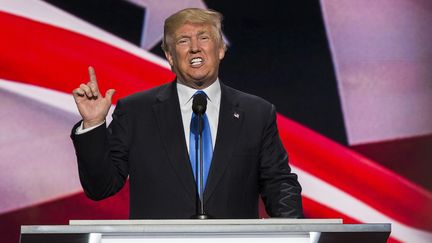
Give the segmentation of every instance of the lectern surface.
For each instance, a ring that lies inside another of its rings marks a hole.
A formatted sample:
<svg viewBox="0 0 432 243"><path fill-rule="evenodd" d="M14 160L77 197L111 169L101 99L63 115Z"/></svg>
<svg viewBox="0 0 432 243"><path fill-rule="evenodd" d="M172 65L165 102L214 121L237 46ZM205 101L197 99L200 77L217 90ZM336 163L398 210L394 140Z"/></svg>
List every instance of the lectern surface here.
<svg viewBox="0 0 432 243"><path fill-rule="evenodd" d="M21 243L47 242L96 243L114 243L118 242L127 243L140 243L155 242L159 243L172 242L178 243L183 242L226 243L230 242L243 243L267 242L271 243L288 242L311 242L316 243L339 242L386 242L390 232L390 224L344 224L338 219L303 219L299 220L287 219L260 219L256 220L160 220L92 221L71 221L69 225L47 226L21 226Z"/></svg>

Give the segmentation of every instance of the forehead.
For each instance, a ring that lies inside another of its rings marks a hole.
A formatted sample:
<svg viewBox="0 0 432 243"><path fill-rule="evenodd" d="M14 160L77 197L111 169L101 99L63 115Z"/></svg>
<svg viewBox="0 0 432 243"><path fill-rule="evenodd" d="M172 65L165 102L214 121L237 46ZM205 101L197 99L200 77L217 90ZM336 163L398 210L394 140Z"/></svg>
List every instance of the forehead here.
<svg viewBox="0 0 432 243"><path fill-rule="evenodd" d="M174 33L174 34L176 37L186 35L193 35L205 33L211 33L211 26L210 24L200 23L185 23L177 28Z"/></svg>

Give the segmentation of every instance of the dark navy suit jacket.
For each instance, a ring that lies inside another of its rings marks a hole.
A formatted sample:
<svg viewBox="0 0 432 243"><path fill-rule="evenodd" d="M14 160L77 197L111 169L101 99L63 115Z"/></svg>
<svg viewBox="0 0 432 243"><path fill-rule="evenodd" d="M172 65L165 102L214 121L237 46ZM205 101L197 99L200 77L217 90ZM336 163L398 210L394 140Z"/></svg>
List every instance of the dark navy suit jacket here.
<svg viewBox="0 0 432 243"><path fill-rule="evenodd" d="M187 149L175 81L152 89L134 94L118 101L113 117L113 121L108 128L103 125L89 132L75 136L76 123L71 135L77 155L80 179L86 195L93 200L99 200L111 196L121 189L129 176L130 183L130 219L171 219L188 218L196 212L196 187ZM284 217L299 218L303 217L300 185L295 174L291 173L286 152L281 143L276 124L276 114L274 106L261 98L241 92L221 84L221 101L217 135L212 162L204 194L205 210L208 214L216 218L257 218L259 195L261 194L268 214L273 217Z"/></svg>

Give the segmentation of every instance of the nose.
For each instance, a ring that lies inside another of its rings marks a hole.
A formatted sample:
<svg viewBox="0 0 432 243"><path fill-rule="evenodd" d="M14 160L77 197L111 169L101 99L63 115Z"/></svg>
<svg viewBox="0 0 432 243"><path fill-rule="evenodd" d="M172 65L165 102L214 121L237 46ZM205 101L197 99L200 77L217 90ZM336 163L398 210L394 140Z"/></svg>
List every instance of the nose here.
<svg viewBox="0 0 432 243"><path fill-rule="evenodd" d="M197 39L196 38L192 38L191 41L190 48L190 52L192 53L196 53L200 51L199 43Z"/></svg>

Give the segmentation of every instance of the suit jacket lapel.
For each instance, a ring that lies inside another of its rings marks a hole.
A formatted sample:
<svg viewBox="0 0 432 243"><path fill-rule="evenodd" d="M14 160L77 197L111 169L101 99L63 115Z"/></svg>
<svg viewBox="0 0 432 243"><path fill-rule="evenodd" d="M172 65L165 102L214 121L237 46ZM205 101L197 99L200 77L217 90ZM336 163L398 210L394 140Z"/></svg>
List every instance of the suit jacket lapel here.
<svg viewBox="0 0 432 243"><path fill-rule="evenodd" d="M158 101L153 107L154 112L157 119L162 140L165 146L169 160L177 176L183 185L189 196L192 201L195 202L195 195L196 191L194 178L188 155L181 115L178 96L175 82L173 82L163 88L157 97Z"/></svg>
<svg viewBox="0 0 432 243"><path fill-rule="evenodd" d="M237 140L242 122L243 116L243 112L239 109L238 104L235 99L236 98L230 89L221 83L221 100L219 116L218 128L214 151L210 170L204 195L204 203L208 200L214 191L217 185L222 178L225 170L227 167Z"/></svg>

